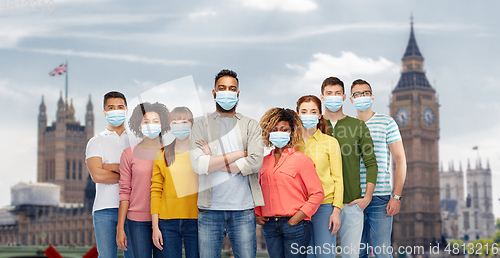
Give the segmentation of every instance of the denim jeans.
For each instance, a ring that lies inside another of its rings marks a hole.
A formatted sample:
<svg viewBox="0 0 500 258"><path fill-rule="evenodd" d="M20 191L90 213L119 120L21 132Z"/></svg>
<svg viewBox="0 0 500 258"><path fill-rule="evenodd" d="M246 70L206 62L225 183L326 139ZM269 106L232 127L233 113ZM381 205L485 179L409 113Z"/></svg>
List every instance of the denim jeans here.
<svg viewBox="0 0 500 258"><path fill-rule="evenodd" d="M296 225L293 226L288 223L289 217L271 217L262 227L268 253L270 258L306 257L307 257L307 248L311 237L312 223L307 220L303 220Z"/></svg>
<svg viewBox="0 0 500 258"><path fill-rule="evenodd" d="M200 256L202 258L214 258L221 257L222 244L227 232L232 248L235 257L248 258L256 258L256 223L254 209L235 211L204 210L200 209L198 213L198 233Z"/></svg>
<svg viewBox="0 0 500 258"><path fill-rule="evenodd" d="M371 249L377 258L392 258L392 251L389 247L391 244L391 239L393 216L386 216L387 212L386 208L391 196L389 195L384 195L382 196L373 196L371 201L364 211L364 226L361 243L361 247L368 247L370 242L370 232L371 234L371 244L372 248L365 248L361 249L360 258L368 258Z"/></svg>
<svg viewBox="0 0 500 258"><path fill-rule="evenodd" d="M314 252L307 255L308 258L334 258L336 253L335 251L336 245L336 240L337 234L331 235L332 229L328 229L330 216L333 211L333 207L331 203L327 204L321 204L317 211L311 218L312 225L313 227L311 240L309 245L313 248Z"/></svg>
<svg viewBox="0 0 500 258"><path fill-rule="evenodd" d="M99 255L99 258L104 258L117 257L116 231L118 220L118 208L111 208L107 209L104 209L93 212L93 216L94 230L96 239L96 243ZM131 245L127 246L128 251L123 251L124 258L134 258L133 251ZM128 239L130 239L130 235L127 220L124 225L125 233Z"/></svg>
<svg viewBox="0 0 500 258"><path fill-rule="evenodd" d="M199 258L198 239L198 227L196 219L159 219L159 228L161 232L163 240L163 248L162 253L164 258L182 258L183 243L184 243L185 255L186 258Z"/></svg>
<svg viewBox="0 0 500 258"><path fill-rule="evenodd" d="M132 247L135 258L140 258L144 257L151 258L152 256L155 258L161 258L162 256L161 250L154 246L152 239L152 221L135 221L127 219L129 227L130 237L127 237L128 241L127 250L131 245Z"/></svg>
<svg viewBox="0 0 500 258"><path fill-rule="evenodd" d="M359 249L361 240L361 236L363 231L363 212L356 203L351 207L346 203L345 203L340 215L341 221L341 226L339 230L341 241L342 255L341 253L342 258L359 258Z"/></svg>

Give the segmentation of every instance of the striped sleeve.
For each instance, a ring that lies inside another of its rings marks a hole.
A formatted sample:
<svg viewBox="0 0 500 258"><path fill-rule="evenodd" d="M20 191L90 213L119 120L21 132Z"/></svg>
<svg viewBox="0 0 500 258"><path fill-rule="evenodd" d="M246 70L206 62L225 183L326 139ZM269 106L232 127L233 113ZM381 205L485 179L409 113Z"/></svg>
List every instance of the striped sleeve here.
<svg viewBox="0 0 500 258"><path fill-rule="evenodd" d="M390 120L387 126L387 134L386 138L387 144L388 144L402 140L398 126L392 117L389 117L389 121Z"/></svg>

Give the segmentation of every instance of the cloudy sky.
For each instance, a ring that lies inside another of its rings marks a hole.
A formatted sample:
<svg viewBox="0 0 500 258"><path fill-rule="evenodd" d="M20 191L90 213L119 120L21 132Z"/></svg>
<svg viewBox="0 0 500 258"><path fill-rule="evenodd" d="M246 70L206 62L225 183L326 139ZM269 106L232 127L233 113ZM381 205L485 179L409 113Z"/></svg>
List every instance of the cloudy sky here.
<svg viewBox="0 0 500 258"><path fill-rule="evenodd" d="M191 75L198 91L188 98L199 98L205 113L214 110L211 92L214 74L224 67L238 71L241 90L239 112L258 120L269 107L280 106L294 108L295 101L303 94L319 94L322 80L329 76L338 76L347 84L360 77L372 83L376 100L374 111L388 113L389 94L400 77L401 59L409 37L410 16L413 12L417 42L424 56L428 79L437 91L440 103L440 157L446 170L452 160L458 169L460 161L465 168L468 158L474 164L478 154L471 148L478 145L483 167L488 159L493 172L493 185L500 183L500 123L497 118L500 111L500 67L498 1L473 2L460 0L426 1L384 1L275 0L151 1L146 2L107 0L54 0L35 11L24 5L21 11L18 4L0 10L0 95L2 146L0 153L0 207L10 204L10 186L20 181L36 181L36 155L38 107L44 94L49 121L54 121L59 92L64 89L64 77L50 77L47 73L69 58L69 96L74 100L77 118L83 121L86 101L91 93L96 115L96 133L105 129L105 121L101 114L101 97L110 90L118 90L133 98L157 85ZM494 200L496 216L500 216L499 192L495 191ZM346 101L346 113L356 115L353 106Z"/></svg>

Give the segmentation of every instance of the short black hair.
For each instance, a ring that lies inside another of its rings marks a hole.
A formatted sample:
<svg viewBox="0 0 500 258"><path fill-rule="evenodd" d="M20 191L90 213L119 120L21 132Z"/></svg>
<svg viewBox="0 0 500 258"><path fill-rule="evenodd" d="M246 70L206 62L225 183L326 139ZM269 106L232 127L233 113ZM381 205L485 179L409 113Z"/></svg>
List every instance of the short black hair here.
<svg viewBox="0 0 500 258"><path fill-rule="evenodd" d="M353 88L356 85L361 85L365 84L369 86L370 90L372 90L371 86L366 80L360 79L358 79L354 81L353 82L351 86L351 93Z"/></svg>
<svg viewBox="0 0 500 258"><path fill-rule="evenodd" d="M342 90L345 95L344 83L338 78L336 77L327 77L323 82L321 88L321 94L324 94L324 87L332 85L330 86L338 85L342 87Z"/></svg>
<svg viewBox="0 0 500 258"><path fill-rule="evenodd" d="M233 77L237 82L239 87L239 81L237 77L237 73L231 70L227 69L223 69L217 74L215 78L214 87L217 87L217 81L221 78L227 76Z"/></svg>
<svg viewBox="0 0 500 258"><path fill-rule="evenodd" d="M107 100L111 98L120 98L124 100L125 104L126 107L127 105L126 97L121 93L116 91L112 91L110 92L109 92L104 95L103 108L106 109L105 107L106 107Z"/></svg>

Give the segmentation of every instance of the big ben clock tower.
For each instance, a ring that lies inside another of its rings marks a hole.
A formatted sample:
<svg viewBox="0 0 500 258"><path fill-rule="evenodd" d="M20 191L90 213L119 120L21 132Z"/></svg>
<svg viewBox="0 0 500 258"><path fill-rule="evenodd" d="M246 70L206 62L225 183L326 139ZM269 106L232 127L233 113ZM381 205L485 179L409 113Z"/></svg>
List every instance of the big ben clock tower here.
<svg viewBox="0 0 500 258"><path fill-rule="evenodd" d="M399 215L394 216L393 235L393 243L398 246L424 246L428 251L429 243L440 242L441 236L440 203L438 153L439 127L439 105L435 91L426 78L424 67L424 59L417 45L414 33L412 20L409 42L402 60L402 73L398 83L392 92L390 107L391 116L395 119L400 129L406 154L407 164L406 180L402 194L403 198Z"/></svg>

